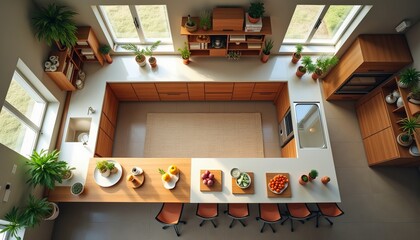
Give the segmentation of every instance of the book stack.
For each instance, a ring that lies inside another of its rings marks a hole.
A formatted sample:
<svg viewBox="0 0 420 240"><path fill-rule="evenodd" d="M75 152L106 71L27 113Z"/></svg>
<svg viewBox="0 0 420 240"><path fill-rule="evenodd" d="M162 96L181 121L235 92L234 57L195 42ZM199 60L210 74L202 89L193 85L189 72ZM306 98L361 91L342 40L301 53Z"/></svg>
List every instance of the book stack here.
<svg viewBox="0 0 420 240"><path fill-rule="evenodd" d="M190 50L197 50L204 49L208 49L208 43L204 42L200 43L190 43Z"/></svg>
<svg viewBox="0 0 420 240"><path fill-rule="evenodd" d="M260 19L257 23L253 23L249 22L248 15L248 13L246 13L246 15L245 20L246 18L245 32L260 32L262 28L262 20L260 17Z"/></svg>
<svg viewBox="0 0 420 240"><path fill-rule="evenodd" d="M87 60L94 60L95 58L93 50L89 48L85 48L87 49L83 49L82 48L81 53Z"/></svg>
<svg viewBox="0 0 420 240"><path fill-rule="evenodd" d="M242 42L246 41L245 35L231 35L230 37L230 41L233 42Z"/></svg>
<svg viewBox="0 0 420 240"><path fill-rule="evenodd" d="M73 73L73 70L74 66L72 62L69 62L69 63L66 74L66 78L70 81L71 81Z"/></svg>
<svg viewBox="0 0 420 240"><path fill-rule="evenodd" d="M248 44L248 49L261 49L262 48L262 44L260 43L248 43L247 46Z"/></svg>

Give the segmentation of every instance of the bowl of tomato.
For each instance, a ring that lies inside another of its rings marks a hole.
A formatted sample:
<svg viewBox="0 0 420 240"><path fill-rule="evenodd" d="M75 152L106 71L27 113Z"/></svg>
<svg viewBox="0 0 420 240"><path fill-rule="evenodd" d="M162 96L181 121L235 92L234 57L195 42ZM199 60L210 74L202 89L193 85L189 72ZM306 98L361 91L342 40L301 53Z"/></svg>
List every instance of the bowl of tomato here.
<svg viewBox="0 0 420 240"><path fill-rule="evenodd" d="M273 177L273 178L269 180L268 185L268 189L269 187L270 191L276 194L282 194L287 188L289 184L289 180L286 175L278 174Z"/></svg>

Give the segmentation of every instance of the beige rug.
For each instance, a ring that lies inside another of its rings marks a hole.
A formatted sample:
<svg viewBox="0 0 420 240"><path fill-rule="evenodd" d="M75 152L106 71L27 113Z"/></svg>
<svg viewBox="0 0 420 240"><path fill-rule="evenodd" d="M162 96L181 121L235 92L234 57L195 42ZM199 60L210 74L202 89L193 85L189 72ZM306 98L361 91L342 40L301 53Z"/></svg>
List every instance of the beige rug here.
<svg viewBox="0 0 420 240"><path fill-rule="evenodd" d="M181 158L186 157L204 158L219 157L242 158L253 157L264 158L263 139L260 113L147 113L145 149L144 147L144 157L150 157L154 158L161 157L177 157Z"/></svg>

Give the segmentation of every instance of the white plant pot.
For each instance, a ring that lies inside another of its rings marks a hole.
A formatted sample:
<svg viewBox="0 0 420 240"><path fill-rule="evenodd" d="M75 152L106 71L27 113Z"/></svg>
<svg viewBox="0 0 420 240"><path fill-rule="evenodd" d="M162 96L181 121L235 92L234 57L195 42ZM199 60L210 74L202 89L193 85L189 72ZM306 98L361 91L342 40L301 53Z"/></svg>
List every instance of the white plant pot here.
<svg viewBox="0 0 420 240"><path fill-rule="evenodd" d="M399 81L397 82L399 83L397 83L400 88L408 88L408 85L405 84Z"/></svg>
<svg viewBox="0 0 420 240"><path fill-rule="evenodd" d="M111 173L109 169L108 168L105 172L101 172L101 176L104 177L109 177L110 173Z"/></svg>
<svg viewBox="0 0 420 240"><path fill-rule="evenodd" d="M83 193L84 189L84 185L82 183L82 190L78 193L74 193L73 190L73 185L78 184L80 184L80 182L77 182L73 184L70 189L71 194L75 196L78 196Z"/></svg>
<svg viewBox="0 0 420 240"><path fill-rule="evenodd" d="M412 103L415 104L420 105L420 100L415 99L410 97L408 97L407 100Z"/></svg>
<svg viewBox="0 0 420 240"><path fill-rule="evenodd" d="M408 147L413 143L413 139L412 136L409 136L409 140L407 141L402 141L402 136L406 134L407 133L401 133L397 136L397 140L398 144L402 145L400 146Z"/></svg>
<svg viewBox="0 0 420 240"><path fill-rule="evenodd" d="M61 180L66 181L67 181L71 179L72 178L74 174L73 175L73 171L70 171L70 176L68 178L64 178Z"/></svg>
<svg viewBox="0 0 420 240"><path fill-rule="evenodd" d="M50 202L50 206L51 205L53 210L51 215L44 219L45 220L53 220L57 218L59 214L59 208L57 204L53 202Z"/></svg>

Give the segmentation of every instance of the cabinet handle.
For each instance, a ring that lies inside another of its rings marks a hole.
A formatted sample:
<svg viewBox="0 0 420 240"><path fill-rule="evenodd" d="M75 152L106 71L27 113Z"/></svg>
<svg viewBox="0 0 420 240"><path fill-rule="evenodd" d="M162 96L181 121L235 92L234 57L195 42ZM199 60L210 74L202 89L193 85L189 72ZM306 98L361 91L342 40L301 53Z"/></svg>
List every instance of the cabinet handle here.
<svg viewBox="0 0 420 240"><path fill-rule="evenodd" d="M167 95L182 95L179 93L167 93Z"/></svg>

